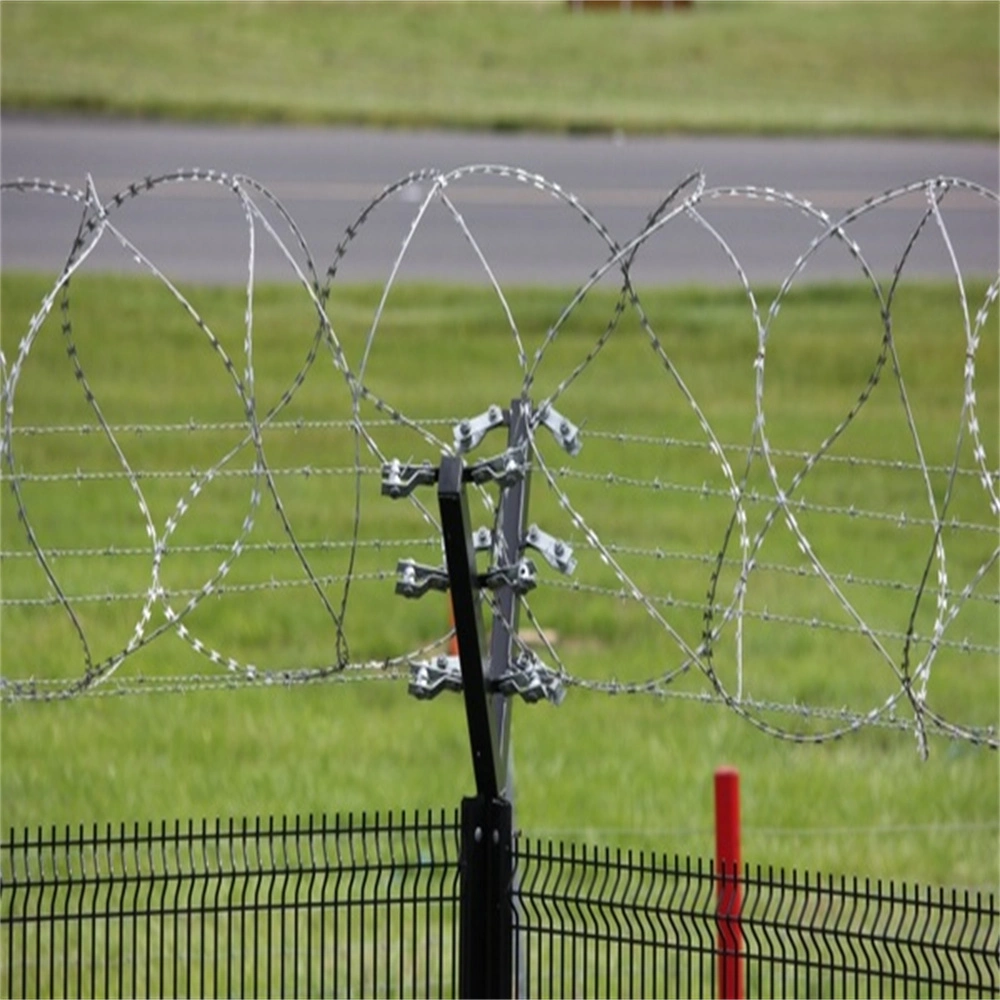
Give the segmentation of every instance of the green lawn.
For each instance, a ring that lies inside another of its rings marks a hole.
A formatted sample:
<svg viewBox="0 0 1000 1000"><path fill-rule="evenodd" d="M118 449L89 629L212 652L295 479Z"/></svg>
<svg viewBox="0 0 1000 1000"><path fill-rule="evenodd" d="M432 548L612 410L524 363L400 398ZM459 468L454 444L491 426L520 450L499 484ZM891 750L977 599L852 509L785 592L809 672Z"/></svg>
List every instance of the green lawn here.
<svg viewBox="0 0 1000 1000"><path fill-rule="evenodd" d="M382 126L649 132L812 134L849 133L997 137L1000 114L1000 10L995 3L733 3L700 1L683 11L574 10L567 3L48 3L4 3L0 39L0 102L4 111L30 110L214 120L368 124Z"/></svg>
<svg viewBox="0 0 1000 1000"><path fill-rule="evenodd" d="M996 752L934 736L922 762L913 733L880 727L818 745L775 739L724 707L676 697L602 692L572 685L562 706L515 704L513 732L518 820L527 831L685 854L711 853L712 771L734 763L743 775L744 855L749 862L995 888L1000 778ZM400 680L89 698L58 704L7 703L0 712L2 826L452 806L473 789L462 702L453 694L418 703ZM685 643L698 643L711 571L733 512L725 475L689 406L629 308L606 347L557 401L557 410L583 427L584 448L575 459L539 439L550 480L538 468L532 485L531 520L577 547L579 590L542 563L530 605L555 637L553 652L578 682L639 682L660 677L684 661L676 643L641 604L616 595L622 585L559 503L560 490ZM930 676L928 704L958 724L996 727L1000 682L996 665L998 572L995 563L964 603L957 596L996 546L995 518L976 475L949 476L951 462L972 468L974 443L958 437L966 349L958 297L947 284L903 285L891 307L898 359L930 476L922 477L890 365L850 426L797 490L799 524L844 594L881 636L895 663L930 550L927 486L957 521L944 532L950 600L961 603ZM239 441L244 405L207 339L154 281L82 275L71 287L72 340L88 384L135 471L156 532L189 496L161 565L161 582L177 608L215 573L252 509L252 451L246 447L195 497L189 484ZM278 495L335 612L353 567L344 631L352 662L398 655L444 634L448 617L443 594L408 602L392 593L397 558L438 562L433 528L411 504L379 496L378 462L363 449L357 562L331 543L351 536L356 511L354 454L348 395L325 350L263 438ZM12 443L29 521L76 613L95 664L128 643L152 578L145 518L104 435L55 429L94 421L68 358L58 310L44 325L18 373ZM746 602L742 681L733 623L719 636L713 662L726 689L775 706L752 710L756 719L809 737L833 723L780 710L778 704L868 711L899 689L899 680L813 573L781 519L762 539ZM495 298L483 290L402 286L394 291L369 357L366 382L388 404L448 441L453 421L515 397L524 378ZM876 364L883 330L871 291L850 285L794 290L769 334L764 397L777 473L786 484L855 403ZM207 646L262 669L285 670L337 661L337 629L290 550L272 498L265 490L250 533L219 594L201 602L184 622ZM745 298L734 292L689 289L644 291L641 300L662 345L721 442L736 478L742 477L753 418L755 336ZM1 499L4 678L79 678L86 660L77 631L57 606L8 603L52 592L29 551L7 481ZM254 304L254 389L261 414L278 402L304 365L317 321L302 290L278 285L258 288ZM599 289L588 295L544 353L531 394L538 401L553 392L605 327L616 297ZM170 631L124 661L117 679L227 675ZM4 274L0 283L0 335L8 370L47 286L42 277ZM357 366L379 288L334 286L328 311L350 364ZM1000 383L997 339L985 335L976 354L976 401L989 468L997 469ZM238 289L189 290L242 377L244 300ZM530 357L570 296L566 290L514 289L508 297ZM382 455L437 461L438 449L403 426L370 423ZM746 481L762 498L746 506L750 538L766 527L773 490L758 456ZM934 625L939 563L934 563L915 627L926 636ZM702 672L693 668L664 690L695 697L713 692ZM715 590L726 606L739 570L727 561ZM986 291L976 282L968 290L973 314ZM488 521L475 499L475 523Z"/></svg>

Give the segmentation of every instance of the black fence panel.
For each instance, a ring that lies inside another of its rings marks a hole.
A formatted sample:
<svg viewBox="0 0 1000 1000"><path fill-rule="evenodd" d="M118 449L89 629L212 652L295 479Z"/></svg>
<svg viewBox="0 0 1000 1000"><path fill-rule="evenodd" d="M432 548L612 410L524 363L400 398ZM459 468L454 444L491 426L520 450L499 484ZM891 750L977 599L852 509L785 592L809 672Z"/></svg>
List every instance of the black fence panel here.
<svg viewBox="0 0 1000 1000"><path fill-rule="evenodd" d="M742 924L748 996L845 997L996 997L1000 986L1000 927L995 894L933 887L862 878L823 876L758 868L745 871Z"/></svg>
<svg viewBox="0 0 1000 1000"><path fill-rule="evenodd" d="M592 848L524 842L516 850L518 885L515 897L515 968L523 992L530 996L617 997L715 996L716 932L714 882L711 865L707 861L674 858Z"/></svg>
<svg viewBox="0 0 1000 1000"><path fill-rule="evenodd" d="M7 997L157 997L451 996L457 979L458 840L455 816L360 815L331 819L154 826L15 836L0 846L2 957L2 992Z"/></svg>
<svg viewBox="0 0 1000 1000"><path fill-rule="evenodd" d="M996 997L1000 988L1000 915L995 894L909 885L866 879L814 875L745 866L741 876L742 904L738 933L745 997ZM516 844L515 965L519 995L535 997L718 997L719 961L728 940L717 911L718 883L712 861L523 841Z"/></svg>
<svg viewBox="0 0 1000 1000"><path fill-rule="evenodd" d="M79 830L11 833L0 849L0 991L6 997L243 997L456 996L459 982L461 830L458 812L421 815L372 815ZM715 870L710 861L517 838L514 842L512 995L531 997L716 997L723 943L738 942L747 997L996 997L1000 988L1000 922L995 894L744 867L739 934L720 937Z"/></svg>

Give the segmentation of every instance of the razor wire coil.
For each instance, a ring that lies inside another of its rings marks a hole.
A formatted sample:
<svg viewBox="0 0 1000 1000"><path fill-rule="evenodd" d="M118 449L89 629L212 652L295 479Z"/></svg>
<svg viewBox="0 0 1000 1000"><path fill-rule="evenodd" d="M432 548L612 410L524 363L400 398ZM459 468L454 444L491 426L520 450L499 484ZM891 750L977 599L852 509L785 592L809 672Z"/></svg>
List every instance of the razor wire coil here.
<svg viewBox="0 0 1000 1000"><path fill-rule="evenodd" d="M943 213L955 191L997 207L998 194L961 178L937 177L893 188L833 217L804 199L766 187L708 187L705 176L692 173L667 194L632 238L620 244L576 196L538 174L515 167L480 163L447 171L419 170L389 185L358 213L324 272L318 270L302 230L276 197L252 177L190 168L135 181L105 201L90 178L85 188L26 178L1 184L2 193L68 199L83 210L65 265L34 313L11 360L2 356L2 476L22 530L22 547L0 549L7 566L29 559L40 568L48 594L2 594L0 609L58 608L75 633L84 657L82 674L72 679L0 677L0 701L47 700L106 693L128 694L273 683L290 685L369 676L399 680L419 656L440 647L449 634L382 660L352 658L346 621L357 585L390 581L395 567L360 565L361 554L436 546L439 534L434 512L414 500L411 509L428 535L366 538L361 533L363 485L389 460L380 435L400 430L413 436L415 448L450 454L454 416L411 416L375 390L369 375L393 288L423 220L431 209L444 211L488 277L521 374L517 392L541 414L570 395L584 374L598 369L626 314L635 318L674 393L698 428L697 437L585 426L582 437L604 445L702 453L715 464L701 486L679 477L553 465L531 429L529 464L567 520L574 545L601 566L592 581L546 581L556 590L631 603L667 641L667 666L643 681L580 677L549 638L528 597L521 602L564 683L584 690L680 697L725 706L767 733L792 740L829 740L871 724L910 729L924 754L931 734L998 747L997 727L949 721L928 703L932 672L941 654L1000 656L996 633L964 635L956 623L969 608L1000 604L997 582L1000 463L981 422L982 343L994 318L1000 278L990 278L982 302L971 303ZM77 346L71 310L70 284L101 241L113 242L161 285L214 353L246 420L116 423L106 416ZM872 370L846 415L810 449L787 448L772 440L767 419L772 327L812 257L829 245L850 255L873 294L882 334ZM723 252L747 301L756 340L752 364L753 408L749 441L724 440L674 359L667 339L645 309L631 272L644 247L684 221ZM605 261L585 278L534 350L527 344L510 303L457 199L463 180L485 176L530 188L576 213L604 248ZM245 225L247 256L242 356L234 354L185 291L129 238L125 208L167 186L204 183L232 197ZM964 339L959 429L950 461L928 459L892 323L894 301L913 247L935 232L953 265ZM844 634L863 641L893 689L866 710L782 702L753 695L743 683L749 647L746 631L764 625ZM320 605L337 654L329 664L272 669L245 664L197 635L197 611L208 599L286 589L309 590ZM254 345L255 255L265 239L284 257L316 325L303 361L276 402L263 409L257 397ZM617 538L595 525L579 498L581 489L598 486L615 491L644 490L728 506L721 539L709 547L674 550ZM741 262L703 207L720 198L759 201L802 214L818 230L764 309ZM34 529L29 493L70 483L90 486L115 482L129 487L150 548L52 545ZM406 189L419 191L411 222L385 280L358 358L347 358L332 297L341 264L373 215ZM817 517L911 529L932 540L917 577L877 576L830 564L811 543L810 527ZM49 316L59 316L66 353L92 419L82 425L17 422L20 380ZM819 468L906 475L922 484L927 508L922 515L873 501L861 506L805 498ZM853 223L895 202L922 198L924 210L887 282L878 279L850 231ZM551 387L541 389L540 372L578 307L608 274L621 280L615 306L587 352ZM298 532L279 483L312 478L351 483L342 500L351 526L344 537L318 539ZM838 452L884 380L894 384L913 453L905 457ZM146 469L131 461L124 441L176 434L239 436L216 461L191 467ZM173 541L202 495L227 480L249 486L244 512L228 543ZM117 469L36 470L20 463L22 443L58 435L94 437L108 444ZM130 677L122 666L169 633L227 673L222 677ZM152 561L147 589L72 589L58 569L68 560L141 558ZM353 463L282 465L269 457L269 436L309 430L351 437ZM323 357L343 383L351 414L346 420L284 417ZM817 582L830 605L822 616L770 610L754 598L754 583L767 574ZM84 605L119 603L141 604L129 638L112 654L96 654L79 611ZM665 561L703 566L709 571L703 599L673 595L636 581L636 564ZM906 595L905 622L871 624L857 588ZM232 581L229 574L259 555L291 556L298 575ZM216 566L200 586L175 586L164 581L177 557L213 556ZM151 505L146 488L175 479L186 483L169 515ZM963 581L954 579L948 551L973 545L978 568ZM786 529L798 555L762 558L778 525ZM957 491L981 490L975 517L951 511ZM334 551L348 554L341 572L319 570L311 560ZM264 515L278 518L277 540L255 541L253 535ZM707 691L679 690L675 679L700 675ZM803 729L780 724L783 715L829 725ZM483 490L485 516L496 517L495 504ZM696 632L674 610L702 619Z"/></svg>

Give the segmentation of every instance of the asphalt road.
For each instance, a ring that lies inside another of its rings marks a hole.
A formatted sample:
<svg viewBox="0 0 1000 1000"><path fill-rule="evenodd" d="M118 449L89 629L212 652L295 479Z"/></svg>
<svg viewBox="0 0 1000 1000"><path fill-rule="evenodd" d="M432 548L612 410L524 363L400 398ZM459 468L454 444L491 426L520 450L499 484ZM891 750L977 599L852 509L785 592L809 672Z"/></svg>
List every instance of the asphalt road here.
<svg viewBox="0 0 1000 1000"><path fill-rule="evenodd" d="M577 137L262 127L252 128L6 117L0 123L0 172L4 181L37 176L84 188L89 175L103 201L132 182L187 166L249 175L273 192L301 229L318 267L325 268L348 227L381 188L419 168L447 170L471 164L505 164L543 175L576 195L620 244L633 237L666 194L692 172L702 171L707 189L735 186L768 187L807 199L837 219L873 195L936 176L957 177L1000 190L1000 164L996 143L893 140ZM475 173L449 185L448 192L500 283L578 284L609 255L607 246L575 211L530 186ZM181 281L244 282L247 274L248 228L238 201L216 184L171 185L135 199L113 217L130 239L167 274ZM703 201L703 214L755 283L780 282L822 228L816 220L782 204L730 196ZM953 274L952 249L964 275L998 274L998 215L996 203L967 190L953 190L942 203L947 242L936 223L927 227L907 261L907 274ZM80 206L66 199L5 191L0 207L0 267L58 270L65 259L80 219ZM633 268L637 284L733 283L736 271L715 236L687 219L678 219L642 247ZM400 271L400 278L485 282L485 269L445 206L437 202L420 224ZM351 244L338 272L343 280L385 280L428 185L398 192L372 215ZM852 221L849 232L878 276L892 274L928 202L918 192ZM857 277L861 269L843 247L830 240L810 261L802 279ZM254 256L259 278L288 278L292 270L271 241L259 232ZM131 256L107 238L89 263L95 269L135 269Z"/></svg>

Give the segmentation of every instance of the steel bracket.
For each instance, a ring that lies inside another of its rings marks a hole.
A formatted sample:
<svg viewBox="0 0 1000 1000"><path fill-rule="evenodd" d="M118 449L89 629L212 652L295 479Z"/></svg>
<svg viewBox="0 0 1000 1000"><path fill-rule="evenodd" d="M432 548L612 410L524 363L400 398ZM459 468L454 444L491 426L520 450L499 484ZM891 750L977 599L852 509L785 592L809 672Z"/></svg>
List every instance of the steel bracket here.
<svg viewBox="0 0 1000 1000"><path fill-rule="evenodd" d="M565 696L565 689L561 677L557 672L546 666L531 651L523 650L512 660L509 671L497 678L497 690L506 695L519 694L525 701L532 703L545 699L556 705L560 704Z"/></svg>
<svg viewBox="0 0 1000 1000"><path fill-rule="evenodd" d="M420 598L429 590L447 591L449 587L449 575L444 567L430 567L419 564L412 560L406 559L399 561L397 565L397 580L394 593L409 598Z"/></svg>
<svg viewBox="0 0 1000 1000"><path fill-rule="evenodd" d="M439 470L428 462L415 465L401 463L397 458L382 466L381 494L395 499L407 496L419 486L435 484L438 480Z"/></svg>
<svg viewBox="0 0 1000 1000"><path fill-rule="evenodd" d="M559 673L544 665L532 652L522 651L513 661L509 671L491 683L491 687L507 696L517 695L529 703L546 700L558 705L563 701L566 692ZM444 692L459 693L464 690L459 657L442 655L431 661L410 661L410 671L409 694L421 700L429 700Z"/></svg>
<svg viewBox="0 0 1000 1000"><path fill-rule="evenodd" d="M512 486L524 479L525 471L524 450L520 448L510 448L501 454L466 467L463 480L479 485L494 482L503 488Z"/></svg>
<svg viewBox="0 0 1000 1000"><path fill-rule="evenodd" d="M472 450L481 442L488 432L499 426L506 425L509 421L509 413L494 403L485 412L474 417L464 419L454 427L453 433L455 448L460 453L465 453Z"/></svg>
<svg viewBox="0 0 1000 1000"><path fill-rule="evenodd" d="M528 529L525 539L525 545L539 551L549 564L554 568L567 575L572 575L577 565L573 555L573 548L569 544L558 539L540 529L537 525L533 524Z"/></svg>
<svg viewBox="0 0 1000 1000"><path fill-rule="evenodd" d="M479 576L478 581L479 585L492 590L496 590L506 586L511 588L516 594L523 594L537 587L537 568L531 559L522 558L514 565L491 567L486 573Z"/></svg>
<svg viewBox="0 0 1000 1000"><path fill-rule="evenodd" d="M546 405L538 414L538 421L550 430L559 444L572 456L576 456L580 451L582 447L579 428L566 418L560 414L550 405Z"/></svg>
<svg viewBox="0 0 1000 1000"><path fill-rule="evenodd" d="M408 690L411 695L422 700L429 700L444 691L461 692L463 687L459 656L439 656L433 661L414 661L410 663L411 674Z"/></svg>
<svg viewBox="0 0 1000 1000"><path fill-rule="evenodd" d="M490 551L493 546L493 531L489 528L484 526L473 531L472 536L473 545L476 551Z"/></svg>

